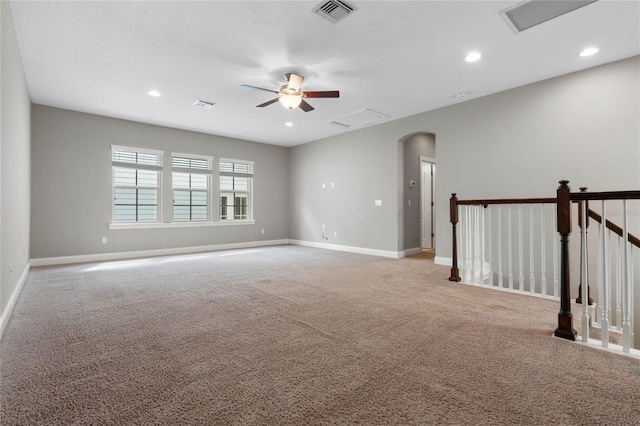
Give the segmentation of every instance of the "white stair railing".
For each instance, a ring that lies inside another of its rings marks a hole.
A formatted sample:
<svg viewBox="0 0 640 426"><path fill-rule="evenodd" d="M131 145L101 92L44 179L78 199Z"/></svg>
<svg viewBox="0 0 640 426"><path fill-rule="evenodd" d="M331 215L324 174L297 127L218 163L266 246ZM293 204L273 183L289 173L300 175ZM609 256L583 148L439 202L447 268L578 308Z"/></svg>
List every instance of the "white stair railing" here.
<svg viewBox="0 0 640 426"><path fill-rule="evenodd" d="M635 318L634 288L640 286L639 280L634 277L634 269L640 265L640 254L637 238L630 237L629 226L629 208L626 198L622 203L622 228L618 226L608 220L607 200L600 201L601 215L593 211L583 213L595 219L598 224L598 248L597 259L591 260L597 262L597 279L595 283L596 292L592 294L594 307L593 312L592 325L601 330L601 345L607 349L614 335L620 336L621 340L617 343L621 345L624 352L629 353L631 349L637 347L634 343L634 322ZM588 338L582 330L582 339L588 342Z"/></svg>
<svg viewBox="0 0 640 426"><path fill-rule="evenodd" d="M464 283L553 298L558 298L557 264L558 242L553 225L555 199L490 200L460 201L456 200L458 233L457 237L460 244L457 259L460 280ZM547 287L547 271L554 271L553 288Z"/></svg>
<svg viewBox="0 0 640 426"><path fill-rule="evenodd" d="M618 343L627 354L640 346L634 342L634 323L639 315L634 315L634 311L640 308L640 300L635 299L634 288L640 286L640 240L631 233L640 234L640 208L629 211L628 200L640 203L640 191L621 191L602 193L588 193L584 187L580 193L571 193L566 181L562 181L555 198L472 200L458 200L454 193L450 201L451 222L453 226L453 263L449 280L560 300L558 327L553 334L559 337L575 340L578 333L574 330L571 312L571 292L582 302L580 335L583 342L589 342L592 326L599 328L603 348ZM571 231L571 216L577 213L580 230L579 253L569 256L569 235ZM612 224L607 217L608 202L616 200L622 204L621 212L622 228ZM571 285L569 272L570 262L580 261L579 276L580 286L577 294ZM592 245L597 241L597 250L589 250L588 226L590 217L599 223ZM602 217L588 207L590 200L598 203L602 211ZM571 209L573 203L578 203L578 209ZM592 299L593 306L587 306Z"/></svg>

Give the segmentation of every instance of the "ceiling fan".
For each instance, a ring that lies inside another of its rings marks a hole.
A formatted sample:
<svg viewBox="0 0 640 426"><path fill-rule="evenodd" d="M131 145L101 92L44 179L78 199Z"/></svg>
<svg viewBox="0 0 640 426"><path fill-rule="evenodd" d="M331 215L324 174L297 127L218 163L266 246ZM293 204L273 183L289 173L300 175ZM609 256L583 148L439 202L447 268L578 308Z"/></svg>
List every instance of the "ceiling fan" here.
<svg viewBox="0 0 640 426"><path fill-rule="evenodd" d="M282 86L279 91L243 84L241 86L265 91L274 93L280 96L257 106L258 107L264 107L279 101L285 108L291 109L299 107L306 113L315 109L302 98L339 98L339 91L302 91L301 87L304 77L293 73L289 73L284 76L289 83Z"/></svg>

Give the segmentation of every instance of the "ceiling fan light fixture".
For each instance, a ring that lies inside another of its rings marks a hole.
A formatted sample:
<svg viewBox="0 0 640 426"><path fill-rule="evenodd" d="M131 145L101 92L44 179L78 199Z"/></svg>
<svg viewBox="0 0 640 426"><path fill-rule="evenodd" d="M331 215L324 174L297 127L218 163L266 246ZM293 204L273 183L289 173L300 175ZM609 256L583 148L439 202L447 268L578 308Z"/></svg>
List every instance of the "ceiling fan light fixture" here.
<svg viewBox="0 0 640 426"><path fill-rule="evenodd" d="M286 108L291 109L295 108L299 106L302 100L302 95L300 94L284 94L279 97L279 102Z"/></svg>

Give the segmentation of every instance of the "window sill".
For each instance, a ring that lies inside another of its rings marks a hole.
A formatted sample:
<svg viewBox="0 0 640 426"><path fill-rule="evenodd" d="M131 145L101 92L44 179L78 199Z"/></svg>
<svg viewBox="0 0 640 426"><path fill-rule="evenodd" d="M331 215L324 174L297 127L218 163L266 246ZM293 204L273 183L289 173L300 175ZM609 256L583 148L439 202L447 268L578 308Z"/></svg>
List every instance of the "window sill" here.
<svg viewBox="0 0 640 426"><path fill-rule="evenodd" d="M203 227L235 226L251 225L255 224L255 220L231 220L227 221L213 221L191 222L179 222L157 223L108 223L108 230L140 229L157 229L180 228Z"/></svg>

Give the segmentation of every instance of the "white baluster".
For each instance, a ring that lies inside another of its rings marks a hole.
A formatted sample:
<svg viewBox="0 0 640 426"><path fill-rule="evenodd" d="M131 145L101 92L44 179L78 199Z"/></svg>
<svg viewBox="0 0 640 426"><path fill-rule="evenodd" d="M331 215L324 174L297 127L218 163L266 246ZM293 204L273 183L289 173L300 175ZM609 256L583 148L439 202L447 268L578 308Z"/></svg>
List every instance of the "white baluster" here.
<svg viewBox="0 0 640 426"><path fill-rule="evenodd" d="M598 251L596 259L596 289L598 298L593 300L593 308L591 320L592 325L601 328L601 324L600 322L602 318L601 311L602 310L601 306L603 298L602 297L603 292L602 267L602 254L603 252L601 238L601 226L598 230Z"/></svg>
<svg viewBox="0 0 640 426"><path fill-rule="evenodd" d="M629 311L630 319L630 339L631 345L633 345L634 339L634 283L634 268L633 264L634 254L633 255L634 247L628 242L629 252L629 299L630 313Z"/></svg>
<svg viewBox="0 0 640 426"><path fill-rule="evenodd" d="M481 237L481 224L480 220L481 206L475 206L474 211L475 235L474 260L474 282L478 283L482 283L481 278L482 277L481 273L482 269L481 264L481 246L482 242Z"/></svg>
<svg viewBox="0 0 640 426"><path fill-rule="evenodd" d="M587 272L588 268L587 261L588 263L587 254L586 209L586 201L580 202L581 208L580 214L582 218L581 235L581 262L580 281L582 284L581 288L582 308L582 341L586 343L589 341L589 325L588 302L588 283Z"/></svg>
<svg viewBox="0 0 640 426"><path fill-rule="evenodd" d="M529 215L530 213L529 228L529 266L530 270L529 285L529 289L530 293L535 294L535 286L534 263L534 205L530 203Z"/></svg>
<svg viewBox="0 0 640 426"><path fill-rule="evenodd" d="M480 265L480 283L485 285L485 265L486 263L485 254L485 209L482 205L479 208L479 223L480 227L479 231L480 235L479 253Z"/></svg>
<svg viewBox="0 0 640 426"><path fill-rule="evenodd" d="M467 265L467 276L466 283L473 283L473 245L474 241L473 228L473 206L467 206L467 233L468 237L467 252L467 257L466 261Z"/></svg>
<svg viewBox="0 0 640 426"><path fill-rule="evenodd" d="M464 214L465 216L465 206L462 205L458 206L459 216L458 233L459 241L458 239L459 244L458 257L459 273L462 281L464 281L465 267L465 259L466 241L465 228L466 224Z"/></svg>
<svg viewBox="0 0 640 426"><path fill-rule="evenodd" d="M540 295L547 295L546 270L546 259L545 252L546 248L545 243L545 231L544 208L545 204L541 204L541 233L540 231L541 239L541 290Z"/></svg>
<svg viewBox="0 0 640 426"><path fill-rule="evenodd" d="M465 236L466 234L465 243L465 283L470 283L470 266L471 266L470 262L471 250L470 243L471 239L470 226L470 216L469 212L470 206L465 206Z"/></svg>
<svg viewBox="0 0 640 426"><path fill-rule="evenodd" d="M557 215L555 212L552 214L553 220L553 249L553 294L554 298L558 298L559 296L558 266L558 246L560 243L557 231Z"/></svg>
<svg viewBox="0 0 640 426"><path fill-rule="evenodd" d="M617 263L616 286L616 328L620 331L622 328L622 296L621 298L622 290L622 240L618 237Z"/></svg>
<svg viewBox="0 0 640 426"><path fill-rule="evenodd" d="M487 222L487 233L488 237L487 242L487 261L489 268L489 283L492 287L494 285L493 280L493 270L492 243L493 237L492 230L492 206L488 206L486 210Z"/></svg>
<svg viewBox="0 0 640 426"><path fill-rule="evenodd" d="M499 204L497 207L498 213L498 284L499 288L503 288L503 272L502 265L503 261L502 250L502 208Z"/></svg>
<svg viewBox="0 0 640 426"><path fill-rule="evenodd" d="M513 252L512 245L512 211L510 203L508 206L508 230L507 228L508 234L508 279L509 289L513 289L513 280L512 257Z"/></svg>
<svg viewBox="0 0 640 426"><path fill-rule="evenodd" d="M523 236L522 213L522 204L518 204L518 231L519 253L518 259L519 263L519 281L518 285L519 291L524 291L523 257Z"/></svg>
<svg viewBox="0 0 640 426"><path fill-rule="evenodd" d="M622 312L623 348L623 352L628 353L630 352L630 334L631 330L630 321L631 302L630 297L631 294L629 278L629 260L628 227L627 204L626 198L623 202L623 233L622 237L623 245L623 258L622 301Z"/></svg>
<svg viewBox="0 0 640 426"><path fill-rule="evenodd" d="M609 337L609 331L610 289L609 261L610 257L609 248L609 236L606 225L606 209L605 200L602 200L602 219L600 229L600 243L601 247L600 254L600 264L601 272L599 292L600 296L600 314L601 316L600 323L602 335L602 347L608 347Z"/></svg>

